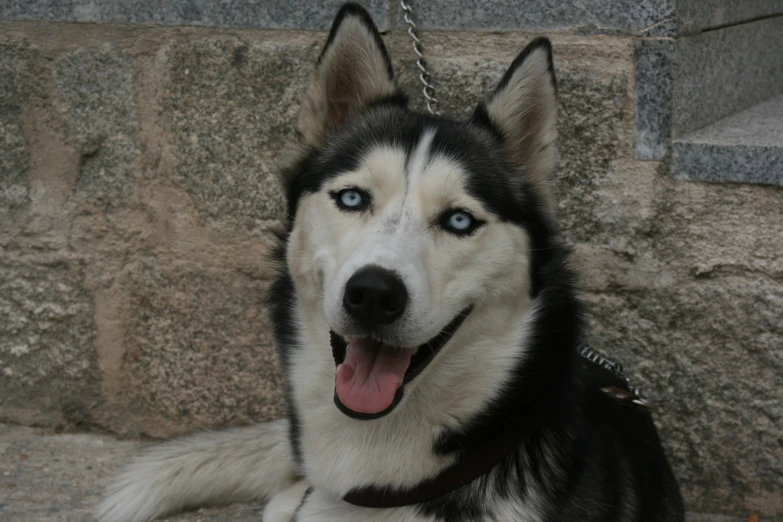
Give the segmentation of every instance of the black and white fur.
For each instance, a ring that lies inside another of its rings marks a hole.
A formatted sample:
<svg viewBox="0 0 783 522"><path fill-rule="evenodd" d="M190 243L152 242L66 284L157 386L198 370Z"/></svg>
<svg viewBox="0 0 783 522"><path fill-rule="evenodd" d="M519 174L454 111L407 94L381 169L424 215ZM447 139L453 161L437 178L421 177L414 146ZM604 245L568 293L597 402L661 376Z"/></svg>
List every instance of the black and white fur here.
<svg viewBox="0 0 783 522"><path fill-rule="evenodd" d="M97 513L101 522L143 522L190 506L265 499L264 522L663 521L683 521L682 500L649 416L619 405L605 396L584 370L575 350L582 336L581 306L574 292L574 278L552 219L554 206L548 184L556 163L556 86L549 40L537 38L516 58L494 92L478 105L470 122L459 122L411 112L396 85L386 49L368 14L358 6L346 5L337 16L302 107L298 127L304 145L298 160L284 175L289 216L278 254L280 270L269 300L287 387L288 419L252 427L198 435L164 444L137 459L113 484ZM369 264L396 272L409 291L409 306L402 317L378 335L397 346L417 346L432 338L462 310L472 311L424 371L404 386L403 398L390 414L371 420L348 417L334 402L335 364L330 346L330 330L347 337L359 334L341 303L347 279ZM410 488L435 475L482 441L523 425L530 431L518 450L488 474L435 500L405 507L378 509L357 507L340 499L354 488ZM439 216L452 207L466 210L481 225L469 234L457 235L443 227ZM334 192L357 186L372 196L372 205L362 212L346 212L334 203Z"/></svg>

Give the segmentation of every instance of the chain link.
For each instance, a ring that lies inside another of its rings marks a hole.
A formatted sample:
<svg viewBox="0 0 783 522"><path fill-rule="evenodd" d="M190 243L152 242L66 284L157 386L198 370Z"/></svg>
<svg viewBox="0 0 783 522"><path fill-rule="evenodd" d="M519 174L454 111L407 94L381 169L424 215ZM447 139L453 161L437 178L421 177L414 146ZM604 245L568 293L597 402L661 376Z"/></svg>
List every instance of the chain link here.
<svg viewBox="0 0 783 522"><path fill-rule="evenodd" d="M622 365L618 362L613 360L601 353L581 343L577 349L578 354L587 360L598 365L603 368L613 373L625 382L631 394L635 396L632 402L637 405L647 408L650 408L650 403L642 394L641 389L632 385L629 378L624 373Z"/></svg>
<svg viewBox="0 0 783 522"><path fill-rule="evenodd" d="M404 19L408 26L408 33L413 41L412 47L415 53L418 57L416 63L420 71L419 78L421 82L424 86L422 90L428 111L432 114L437 115L441 114L437 107L438 100L435 96L435 90L431 80L431 76L427 69L426 61L424 60L421 42L417 34L417 27L413 19L413 11L411 5L404 0L400 0L400 4L404 12Z"/></svg>

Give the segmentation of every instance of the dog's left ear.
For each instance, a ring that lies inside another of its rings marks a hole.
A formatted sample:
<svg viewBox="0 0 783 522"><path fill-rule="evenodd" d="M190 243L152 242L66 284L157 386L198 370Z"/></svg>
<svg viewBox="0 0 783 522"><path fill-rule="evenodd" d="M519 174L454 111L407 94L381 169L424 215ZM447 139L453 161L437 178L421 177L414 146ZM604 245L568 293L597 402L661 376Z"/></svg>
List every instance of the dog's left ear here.
<svg viewBox="0 0 783 522"><path fill-rule="evenodd" d="M546 38L537 38L527 46L513 62L494 92L476 108L472 121L489 127L501 136L507 156L525 178L536 188L549 210L554 209L549 183L557 161L556 132L557 110L557 89L553 63L551 42Z"/></svg>
<svg viewBox="0 0 783 522"><path fill-rule="evenodd" d="M396 89L392 65L380 34L367 11L358 5L349 3L342 7L335 18L325 46L318 60L312 81L300 111L297 129L306 143L316 147L324 145L330 133L338 129L374 102L395 95Z"/></svg>

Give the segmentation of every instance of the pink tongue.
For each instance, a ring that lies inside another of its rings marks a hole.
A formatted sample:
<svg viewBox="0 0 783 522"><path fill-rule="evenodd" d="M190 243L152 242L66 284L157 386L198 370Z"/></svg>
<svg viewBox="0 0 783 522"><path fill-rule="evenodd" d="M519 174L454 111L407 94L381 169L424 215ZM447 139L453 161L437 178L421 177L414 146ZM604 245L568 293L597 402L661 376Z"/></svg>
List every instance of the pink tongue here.
<svg viewBox="0 0 783 522"><path fill-rule="evenodd" d="M336 392L343 405L356 413L373 414L383 412L391 405L411 360L412 354L410 350L383 348L375 341L367 339L357 339L348 343L344 362L337 367Z"/></svg>

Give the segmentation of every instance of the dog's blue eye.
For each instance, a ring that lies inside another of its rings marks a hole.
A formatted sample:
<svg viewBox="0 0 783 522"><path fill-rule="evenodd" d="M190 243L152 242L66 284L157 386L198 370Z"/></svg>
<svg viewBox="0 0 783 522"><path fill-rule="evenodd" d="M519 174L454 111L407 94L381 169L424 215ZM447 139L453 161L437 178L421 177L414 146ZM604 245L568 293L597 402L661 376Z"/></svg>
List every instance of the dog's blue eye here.
<svg viewBox="0 0 783 522"><path fill-rule="evenodd" d="M471 216L464 212L454 212L449 218L447 222L450 228L457 230L462 231L469 229L472 224L472 220Z"/></svg>
<svg viewBox="0 0 783 522"><path fill-rule="evenodd" d="M343 190L340 195L340 200L343 205L350 208L362 206L363 200L362 195L358 191L354 190Z"/></svg>
<svg viewBox="0 0 783 522"><path fill-rule="evenodd" d="M340 209L352 211L365 209L370 204L370 195L361 190L356 188L348 188L340 191L331 193L331 195Z"/></svg>
<svg viewBox="0 0 783 522"><path fill-rule="evenodd" d="M471 231L475 226L476 222L472 215L465 211L457 210L459 211L454 211L446 215L443 224L449 230L456 233L466 233Z"/></svg>

